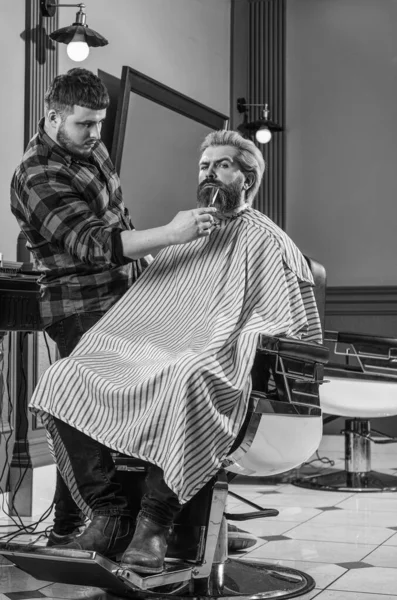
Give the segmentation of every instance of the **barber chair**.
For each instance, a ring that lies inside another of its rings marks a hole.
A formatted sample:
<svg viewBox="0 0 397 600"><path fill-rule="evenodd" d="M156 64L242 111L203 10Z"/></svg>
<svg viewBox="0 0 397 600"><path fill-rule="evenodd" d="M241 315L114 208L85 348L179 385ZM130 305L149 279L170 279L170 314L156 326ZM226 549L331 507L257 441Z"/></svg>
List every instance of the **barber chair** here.
<svg viewBox="0 0 397 600"><path fill-rule="evenodd" d="M321 407L326 416L323 422L327 423L339 417L346 419L343 430L345 441L345 470L332 471L323 475L301 477L291 483L306 488L341 491L368 492L397 491L397 477L392 475L371 470L371 443L397 443L397 438L388 438L382 434L377 437L371 436L370 419L397 415L397 339L344 332L325 332L325 342L333 348L332 362L327 365L324 376L327 383L321 387L320 395Z"/></svg>
<svg viewBox="0 0 397 600"><path fill-rule="evenodd" d="M319 386L323 379L324 366L328 359L328 348L319 344L283 338L261 335L252 372L253 389L244 423L221 469L182 510L175 524L173 535L168 548L165 571L159 575L142 576L111 561L94 552L73 552L73 556L51 556L40 552L40 548L1 544L0 553L21 569L41 580L98 587L117 595L141 599L154 597L205 598L292 598L312 590L315 584L310 576L300 571L273 564L229 559L227 553L227 521L278 515L276 510L266 509L252 513L233 515L226 512L228 481L237 474L252 476L272 476L300 466L318 449L322 435L322 415L319 398ZM115 459L121 483L126 482L125 489L134 489L134 496L130 499L132 510L139 500L136 490L140 487L144 492L145 462L116 454ZM315 279L320 300L324 296L325 274L321 266L309 260Z"/></svg>
<svg viewBox="0 0 397 600"><path fill-rule="evenodd" d="M73 552L73 556L50 556L40 552L41 548L1 544L0 553L22 569L40 580L99 587L116 594L138 598L162 596L217 598L233 596L248 598L291 598L307 592L314 587L314 581L309 575L293 569L243 560L230 560L227 556L227 528L226 517L234 517L225 513L228 490L227 472L252 475L267 476L286 471L301 464L318 448L322 434L322 417L319 401L319 389L328 355L328 349L322 345L287 339L269 337L261 335L253 371L253 388L246 417L239 434L221 470L182 510L175 525L174 536L170 543L166 561L166 570L160 575L143 576L126 569L94 552ZM120 455L116 460L121 478L135 476L134 489L139 481L144 485L145 463ZM273 389L268 388L269 379L274 381ZM264 513L256 513L254 517L263 517Z"/></svg>

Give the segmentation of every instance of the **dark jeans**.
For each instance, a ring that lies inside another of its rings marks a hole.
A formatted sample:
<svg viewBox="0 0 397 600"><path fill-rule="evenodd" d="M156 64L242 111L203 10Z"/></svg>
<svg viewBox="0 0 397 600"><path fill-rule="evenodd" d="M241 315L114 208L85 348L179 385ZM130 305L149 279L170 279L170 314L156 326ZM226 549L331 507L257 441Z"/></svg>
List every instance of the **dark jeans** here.
<svg viewBox="0 0 397 600"><path fill-rule="evenodd" d="M79 491L84 500L96 515L130 515L129 506L117 477L117 472L109 449L93 439L58 419L54 419L58 432L67 451ZM170 526L181 507L176 496L164 482L162 469L150 464L146 481L146 492L141 501L142 513L161 525ZM46 329L49 336L56 342L61 358L69 356L80 340L83 334L91 328L104 314L98 313L73 315L55 323ZM70 533L83 522L83 516L73 499L58 470L54 500L55 510L54 531L61 535Z"/></svg>

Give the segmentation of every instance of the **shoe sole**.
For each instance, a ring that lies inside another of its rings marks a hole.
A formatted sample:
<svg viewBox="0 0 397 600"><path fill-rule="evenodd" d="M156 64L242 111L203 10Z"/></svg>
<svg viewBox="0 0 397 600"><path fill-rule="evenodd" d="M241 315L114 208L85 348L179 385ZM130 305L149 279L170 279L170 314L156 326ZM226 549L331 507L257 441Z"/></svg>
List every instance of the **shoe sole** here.
<svg viewBox="0 0 397 600"><path fill-rule="evenodd" d="M160 574L165 570L164 567L158 569L136 565L132 565L127 563L120 563L120 567L129 570L131 570L136 573L140 573L148 575L149 574L155 575L156 574Z"/></svg>

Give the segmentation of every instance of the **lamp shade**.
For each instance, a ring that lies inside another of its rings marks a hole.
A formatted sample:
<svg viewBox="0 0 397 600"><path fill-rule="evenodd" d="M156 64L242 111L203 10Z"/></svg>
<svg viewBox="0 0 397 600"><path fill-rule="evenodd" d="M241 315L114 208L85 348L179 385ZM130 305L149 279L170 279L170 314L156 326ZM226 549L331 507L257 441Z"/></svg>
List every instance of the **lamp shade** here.
<svg viewBox="0 0 397 600"><path fill-rule="evenodd" d="M242 124L241 124L236 128L244 137L253 138L254 136L259 143L268 143L271 139L272 135L270 134L273 132L278 132L283 130L283 128L277 124L270 120L262 118L252 122L250 122L245 118Z"/></svg>
<svg viewBox="0 0 397 600"><path fill-rule="evenodd" d="M277 132L284 130L281 126L270 120L261 118L255 121L250 122L246 121L242 123L238 129L243 129L250 133L255 134L260 128L266 128L271 131Z"/></svg>
<svg viewBox="0 0 397 600"><path fill-rule="evenodd" d="M57 42L68 44L72 41L76 34L82 37L89 47L96 47L108 45L108 40L98 33L85 25L74 23L74 24L57 30L49 34L50 38Z"/></svg>
<svg viewBox="0 0 397 600"><path fill-rule="evenodd" d="M247 103L244 97L237 98L237 111L244 114L244 121L236 128L245 138L255 138L257 142L264 144L269 142L272 137L272 132L284 131L282 127L268 118L269 112L267 103L263 104ZM252 106L263 107L263 116L255 121L249 122L248 120L247 107Z"/></svg>

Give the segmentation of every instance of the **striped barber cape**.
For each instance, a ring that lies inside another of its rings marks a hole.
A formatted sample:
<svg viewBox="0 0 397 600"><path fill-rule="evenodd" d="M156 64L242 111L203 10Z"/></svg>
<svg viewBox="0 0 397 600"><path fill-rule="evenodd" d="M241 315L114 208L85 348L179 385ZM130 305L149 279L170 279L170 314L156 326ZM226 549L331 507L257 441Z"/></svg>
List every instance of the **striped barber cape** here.
<svg viewBox="0 0 397 600"><path fill-rule="evenodd" d="M162 251L133 286L83 338L70 356L55 363L42 375L29 406L39 413L50 435L55 458L78 504L89 516L90 512L78 494L66 453L51 424L55 416L114 450L152 463L163 469L166 483L177 495L181 503L188 501L219 469L243 422L251 389L250 376L260 333L321 341L321 329L313 291L313 281L305 259L289 237L268 218L250 207L236 217L222 221L209 237L188 244L169 247Z"/></svg>

